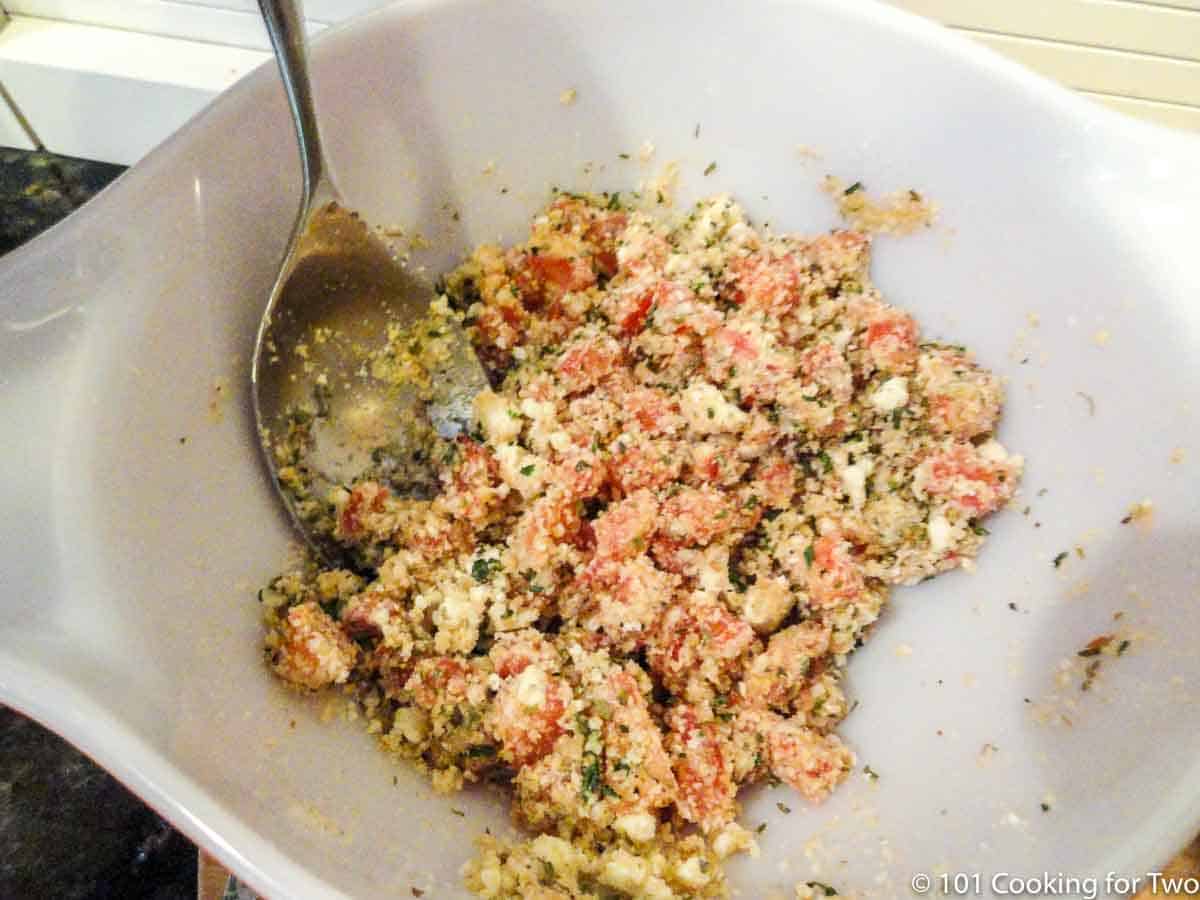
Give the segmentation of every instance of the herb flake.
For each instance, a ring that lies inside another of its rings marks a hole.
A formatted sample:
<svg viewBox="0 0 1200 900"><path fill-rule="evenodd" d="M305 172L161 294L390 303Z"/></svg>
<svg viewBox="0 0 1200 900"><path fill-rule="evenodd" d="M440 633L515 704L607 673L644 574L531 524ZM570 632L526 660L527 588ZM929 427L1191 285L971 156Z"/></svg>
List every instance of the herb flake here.
<svg viewBox="0 0 1200 900"><path fill-rule="evenodd" d="M499 559L489 559L481 558L475 560L472 564L471 573L473 578L479 583L486 583L491 580L495 573L501 569L502 565Z"/></svg>

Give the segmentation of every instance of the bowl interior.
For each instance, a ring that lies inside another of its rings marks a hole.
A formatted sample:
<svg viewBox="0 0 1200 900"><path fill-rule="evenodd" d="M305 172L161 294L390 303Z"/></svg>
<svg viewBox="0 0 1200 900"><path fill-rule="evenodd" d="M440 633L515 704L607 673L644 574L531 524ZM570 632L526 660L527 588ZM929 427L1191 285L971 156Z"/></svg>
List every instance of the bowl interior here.
<svg viewBox="0 0 1200 900"><path fill-rule="evenodd" d="M1200 825L1200 666L1198 417L1190 386L1200 383L1200 273L1186 211L1200 208L1197 142L1118 120L932 27L881 7L827 2L697 3L578 2L404 2L323 37L313 56L322 124L341 190L370 221L400 226L414 241L413 263L434 278L480 240L516 240L552 187L630 191L679 162L680 202L726 190L776 230L818 232L837 222L819 180L830 172L880 191L917 188L942 208L938 226L913 238L877 240L873 275L886 298L915 312L927 334L967 344L1010 382L1002 440L1028 459L1021 503L995 519L977 571L898 591L876 634L850 665L849 690L861 702L841 730L879 780L857 775L819 809L769 788L746 795L744 823L768 822L761 859L732 865L743 896L765 896L811 878L862 894L904 892L915 871L1144 873ZM248 78L81 213L5 262L0 285L0 405L11 435L0 453L0 696L64 733L271 896L406 894L411 886L453 896L474 835L507 827L502 803L482 792L438 799L419 776L384 757L337 697L303 699L281 689L261 665L256 591L284 562L292 535L260 465L249 412L248 367L252 338L293 215L299 177L290 125L273 69ZM1128 654L1107 661L1087 692L1079 649L1102 632L1131 640ZM1152 525L1121 525L1129 506L1146 498L1156 506Z"/></svg>

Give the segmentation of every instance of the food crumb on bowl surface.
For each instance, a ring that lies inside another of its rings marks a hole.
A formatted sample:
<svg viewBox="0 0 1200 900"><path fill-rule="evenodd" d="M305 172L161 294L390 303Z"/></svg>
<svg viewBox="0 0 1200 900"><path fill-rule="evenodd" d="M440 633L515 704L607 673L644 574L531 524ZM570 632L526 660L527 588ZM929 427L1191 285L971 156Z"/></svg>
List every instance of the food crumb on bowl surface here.
<svg viewBox="0 0 1200 900"><path fill-rule="evenodd" d="M841 214L848 222L861 231L905 235L932 225L936 217L937 209L933 203L916 191L911 189L895 193L881 199L871 198L862 182L857 182L847 185L835 176L827 176L824 182L824 188L833 198Z"/></svg>
<svg viewBox="0 0 1200 900"><path fill-rule="evenodd" d="M811 236L760 234L728 195L712 196L670 221L652 212L663 203L662 182L645 196L557 194L519 246L480 245L446 281L435 315L458 318L468 330L493 386L475 398L473 430L430 451L438 486L429 498L406 497L370 477L306 501L354 561L354 572L307 561L261 591L269 665L298 689L347 689L385 749L422 767L440 792L484 781L508 786L515 819L531 836L511 843L486 834L466 872L467 887L484 897L726 896L725 857L758 851L753 833L737 823L739 788L758 781L780 781L800 796L788 803L819 803L854 770L855 754L835 733L850 708L840 686L850 654L862 643L897 586L970 565L988 534L980 522L1013 499L1024 464L993 437L1004 396L1001 383L961 346L924 340L913 317L886 302L869 279L870 236L861 229ZM933 207L910 192L898 206L843 209L862 228L900 232L929 222ZM411 331L398 330L374 365L386 378L419 380L428 344L411 349ZM297 450L294 485L303 488L302 453ZM308 432L297 427L287 438L302 445Z"/></svg>

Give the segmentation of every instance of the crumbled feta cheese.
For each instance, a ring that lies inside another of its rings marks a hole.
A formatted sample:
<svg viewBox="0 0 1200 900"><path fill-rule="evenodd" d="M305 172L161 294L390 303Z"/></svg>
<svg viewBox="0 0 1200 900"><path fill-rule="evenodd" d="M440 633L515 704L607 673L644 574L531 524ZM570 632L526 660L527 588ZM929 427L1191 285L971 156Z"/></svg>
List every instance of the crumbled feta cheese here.
<svg viewBox="0 0 1200 900"><path fill-rule="evenodd" d="M657 819L649 813L640 812L626 814L617 818L613 824L614 829L636 843L645 843L653 839L657 830Z"/></svg>
<svg viewBox="0 0 1200 900"><path fill-rule="evenodd" d="M713 840L713 851L719 859L725 859L738 852L748 851L751 857L757 857L760 852L751 832L734 822L730 822L721 829Z"/></svg>
<svg viewBox="0 0 1200 900"><path fill-rule="evenodd" d="M709 883L710 877L706 870L708 863L700 856L692 856L676 867L675 876L681 883L692 889L699 890Z"/></svg>
<svg viewBox="0 0 1200 900"><path fill-rule="evenodd" d="M873 407L881 412L890 412L905 406L909 401L907 377L896 376L883 383L870 398L870 402Z"/></svg>
<svg viewBox="0 0 1200 900"><path fill-rule="evenodd" d="M549 466L542 458L527 451L518 445L509 443L499 446L495 453L499 465L501 478L527 498L535 496L541 492L548 474Z"/></svg>
<svg viewBox="0 0 1200 900"><path fill-rule="evenodd" d="M504 444L515 440L521 432L522 420L517 410L513 408L508 400L487 389L478 394L474 401L474 412L477 420L481 426L488 441L493 444Z"/></svg>
<svg viewBox="0 0 1200 900"><path fill-rule="evenodd" d="M548 683L546 674L540 667L531 665L525 668L517 678L515 691L518 701L527 708L534 709L542 707L545 702Z"/></svg>
<svg viewBox="0 0 1200 900"><path fill-rule="evenodd" d="M1003 446L993 438L978 446L978 450L981 456L985 459L992 462L1002 462L1008 459L1009 455Z"/></svg>
<svg viewBox="0 0 1200 900"><path fill-rule="evenodd" d="M599 879L605 884L631 895L637 893L649 874L649 867L645 861L623 849L618 848L606 854L603 868Z"/></svg>
<svg viewBox="0 0 1200 900"><path fill-rule="evenodd" d="M932 516L927 524L927 532L931 550L937 553L945 551L951 544L953 532L953 527L943 514L937 513Z"/></svg>
<svg viewBox="0 0 1200 900"><path fill-rule="evenodd" d="M693 431L700 434L711 434L737 431L746 424L748 417L746 413L733 404L728 402L718 388L708 382L695 381L683 392L681 398L681 411Z"/></svg>
<svg viewBox="0 0 1200 900"><path fill-rule="evenodd" d="M439 653L465 653L470 651L478 641L478 633L488 592L481 585L467 590L457 585L447 586L433 615L434 623L437 627L435 647Z"/></svg>
<svg viewBox="0 0 1200 900"><path fill-rule="evenodd" d="M567 841L556 836L544 834L534 839L531 845L531 850L536 857L562 871L569 871L577 867L581 861L581 856L578 850Z"/></svg>
<svg viewBox="0 0 1200 900"><path fill-rule="evenodd" d="M551 401L539 401L531 399L526 399L521 402L520 413L530 420L528 436L530 445L537 453L546 453L549 447L550 436L559 429L555 418L556 410L555 404Z"/></svg>
<svg viewBox="0 0 1200 900"><path fill-rule="evenodd" d="M861 509L866 499L866 480L873 470L873 463L866 459L862 459L854 464L841 467L840 473L843 489L855 509Z"/></svg>

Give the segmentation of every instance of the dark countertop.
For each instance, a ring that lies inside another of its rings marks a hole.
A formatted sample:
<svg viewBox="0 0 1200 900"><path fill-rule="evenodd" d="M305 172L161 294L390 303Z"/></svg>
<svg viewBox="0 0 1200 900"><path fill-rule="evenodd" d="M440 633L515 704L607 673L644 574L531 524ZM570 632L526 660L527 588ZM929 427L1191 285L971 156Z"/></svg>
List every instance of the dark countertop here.
<svg viewBox="0 0 1200 900"><path fill-rule="evenodd" d="M66 742L15 711L0 705L0 898L71 900L196 900L197 856L195 847L113 778ZM78 208L123 171L122 167L33 152L0 148L0 255L12 250Z"/></svg>

